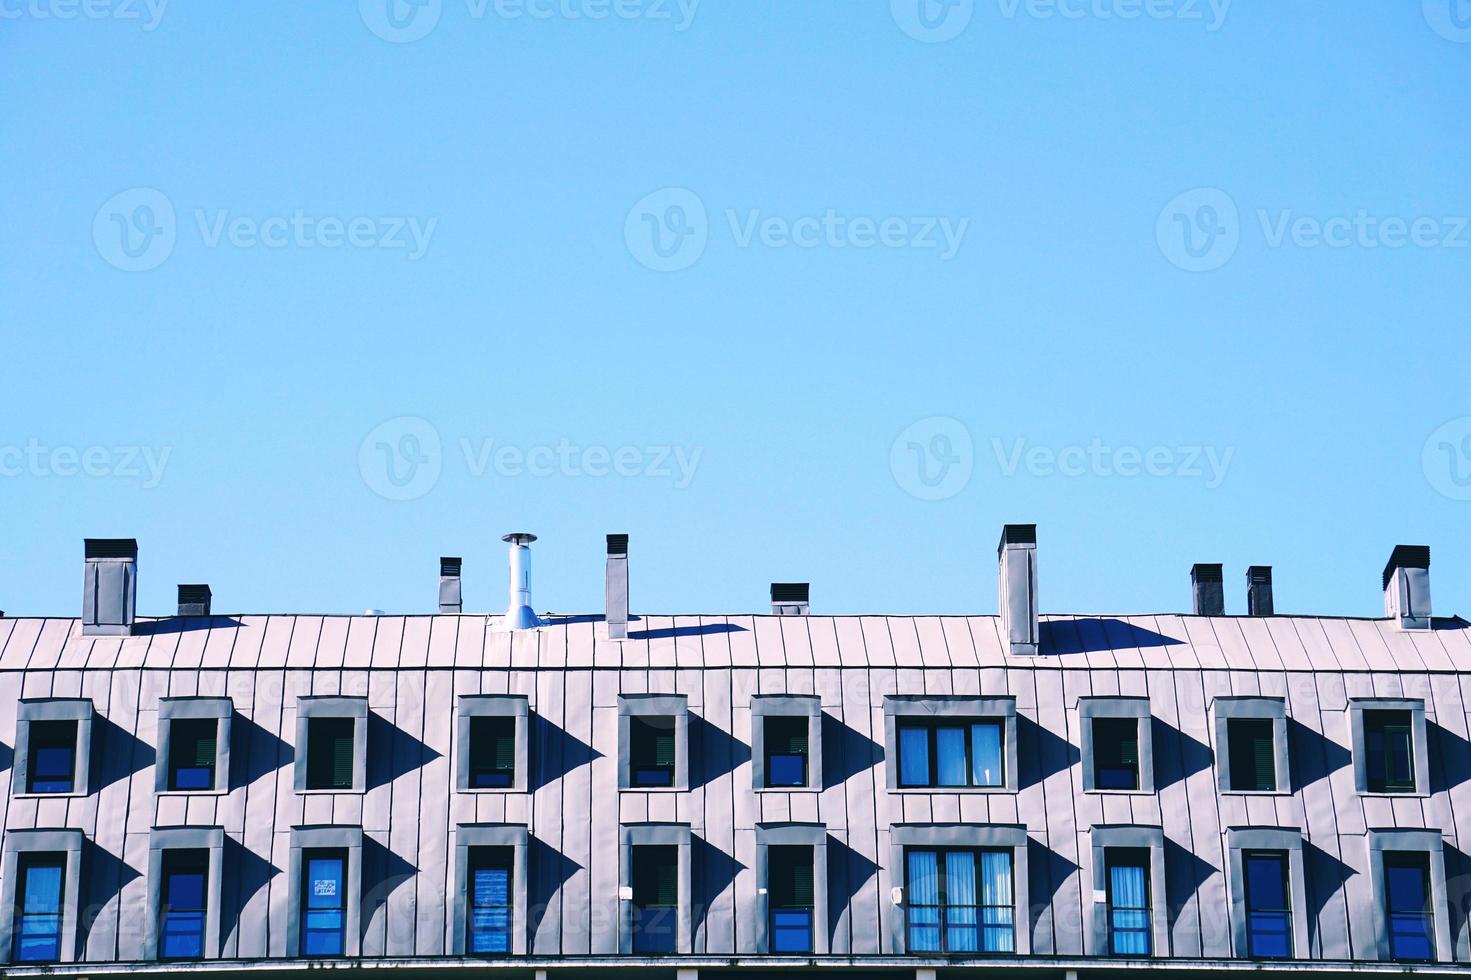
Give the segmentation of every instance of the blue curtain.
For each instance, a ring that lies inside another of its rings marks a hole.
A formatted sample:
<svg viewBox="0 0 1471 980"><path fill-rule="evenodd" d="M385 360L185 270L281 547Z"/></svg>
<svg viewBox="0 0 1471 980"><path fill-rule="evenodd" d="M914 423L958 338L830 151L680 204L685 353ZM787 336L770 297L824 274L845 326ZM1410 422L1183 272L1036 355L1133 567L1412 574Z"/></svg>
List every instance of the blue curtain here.
<svg viewBox="0 0 1471 980"><path fill-rule="evenodd" d="M1127 955L1149 955L1151 943L1147 888L1147 868L1137 865L1114 865L1110 870L1111 900L1110 917L1112 953Z"/></svg>
<svg viewBox="0 0 1471 980"><path fill-rule="evenodd" d="M936 730L937 774L937 783L941 786L967 786L966 738L966 729L957 727L944 727Z"/></svg>
<svg viewBox="0 0 1471 980"><path fill-rule="evenodd" d="M937 853L932 851L910 851L908 859L908 889L907 899L909 919L909 940L908 947L910 951L939 951L941 947L939 921L939 879Z"/></svg>
<svg viewBox="0 0 1471 980"><path fill-rule="evenodd" d="M481 868L474 871L472 890L472 953L504 953L510 951L510 872L501 868Z"/></svg>
<svg viewBox="0 0 1471 980"><path fill-rule="evenodd" d="M923 785L929 784L929 759L928 732L921 728L900 728L900 785Z"/></svg>
<svg viewBox="0 0 1471 980"><path fill-rule="evenodd" d="M986 851L981 854L982 903L982 949L987 952L1015 952L1014 920L1015 916L1012 874L1012 854L1007 851Z"/></svg>
<svg viewBox="0 0 1471 980"><path fill-rule="evenodd" d="M1004 778L1004 771L1002 759L1002 749L1001 726L995 723L981 723L972 726L972 783L976 786L1002 786Z"/></svg>
<svg viewBox="0 0 1471 980"><path fill-rule="evenodd" d="M952 851L945 854L946 928L946 950L952 952L973 952L979 948L977 932L977 891L975 855L972 851Z"/></svg>

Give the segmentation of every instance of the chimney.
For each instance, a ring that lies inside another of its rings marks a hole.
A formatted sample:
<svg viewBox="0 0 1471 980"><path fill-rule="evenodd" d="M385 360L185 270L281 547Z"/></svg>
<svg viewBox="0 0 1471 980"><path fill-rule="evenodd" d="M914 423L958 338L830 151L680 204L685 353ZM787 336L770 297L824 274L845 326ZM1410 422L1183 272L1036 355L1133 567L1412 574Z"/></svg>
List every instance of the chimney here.
<svg viewBox="0 0 1471 980"><path fill-rule="evenodd" d="M131 635L136 616L137 541L133 539L85 539L84 546L85 559L82 619L83 634L97 636L124 636Z"/></svg>
<svg viewBox="0 0 1471 980"><path fill-rule="evenodd" d="M463 611L461 578L462 562L461 557L440 557L439 610L440 614L459 614Z"/></svg>
<svg viewBox="0 0 1471 980"><path fill-rule="evenodd" d="M771 614L778 616L802 616L810 614L810 583L772 583L770 587L771 607Z"/></svg>
<svg viewBox="0 0 1471 980"><path fill-rule="evenodd" d="M1272 577L1272 568L1268 566L1252 566L1247 570L1248 592L1248 615L1256 617L1274 616L1274 607Z"/></svg>
<svg viewBox="0 0 1471 980"><path fill-rule="evenodd" d="M529 544L537 540L537 535L521 532L504 535L502 540L509 544L509 603L504 625L507 629L516 630L530 629L542 625L531 607L531 569Z"/></svg>
<svg viewBox="0 0 1471 980"><path fill-rule="evenodd" d="M1397 545L1394 549L1383 574L1386 617L1396 620L1400 630L1428 630L1432 628L1432 611L1429 574L1430 550L1428 546Z"/></svg>
<svg viewBox="0 0 1471 980"><path fill-rule="evenodd" d="M605 600L607 633L610 640L623 640L628 638L629 603L628 550L629 534L607 534L606 539Z"/></svg>
<svg viewBox="0 0 1471 980"><path fill-rule="evenodd" d="M177 616L182 617L207 617L211 615L212 592L208 584L179 584L178 593Z"/></svg>
<svg viewBox="0 0 1471 980"><path fill-rule="evenodd" d="M1009 525L1004 526L998 549L1000 594L999 610L1004 639L1011 654L1021 656L1035 656L1039 651L1039 619L1037 599L1037 574L1036 525Z"/></svg>
<svg viewBox="0 0 1471 980"><path fill-rule="evenodd" d="M1194 614L1198 616L1225 616L1223 576L1223 566L1219 564L1198 564L1192 566L1191 575Z"/></svg>

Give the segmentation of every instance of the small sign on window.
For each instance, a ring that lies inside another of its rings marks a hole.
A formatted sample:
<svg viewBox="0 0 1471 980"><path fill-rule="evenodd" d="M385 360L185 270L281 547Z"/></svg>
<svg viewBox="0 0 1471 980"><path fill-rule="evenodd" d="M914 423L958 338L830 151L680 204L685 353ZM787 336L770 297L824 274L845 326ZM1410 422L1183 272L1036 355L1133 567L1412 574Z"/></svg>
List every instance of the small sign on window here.
<svg viewBox="0 0 1471 980"><path fill-rule="evenodd" d="M333 879L317 879L313 881L313 894L317 897L335 897L337 894L337 882Z"/></svg>

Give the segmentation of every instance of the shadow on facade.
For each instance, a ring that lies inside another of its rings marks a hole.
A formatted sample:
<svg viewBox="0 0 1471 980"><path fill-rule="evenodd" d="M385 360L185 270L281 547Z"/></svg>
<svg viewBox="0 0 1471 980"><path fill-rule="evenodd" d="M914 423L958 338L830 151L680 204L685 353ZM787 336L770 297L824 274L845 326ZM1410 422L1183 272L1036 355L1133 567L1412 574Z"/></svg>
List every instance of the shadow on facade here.
<svg viewBox="0 0 1471 980"><path fill-rule="evenodd" d="M1166 898L1168 922L1173 931L1185 906L1198 897L1202 886L1218 869L1166 836L1164 843L1164 862L1166 870Z"/></svg>
<svg viewBox="0 0 1471 980"><path fill-rule="evenodd" d="M1080 750L1068 741L1065 733L1060 734L1042 726L1024 715L1017 714L1018 761L1019 786L1023 788L1040 783L1052 775L1067 771L1081 760Z"/></svg>
<svg viewBox="0 0 1471 980"><path fill-rule="evenodd" d="M1471 780L1471 743L1456 733L1433 722L1427 721L1427 740L1429 744L1429 758L1432 762L1430 774L1431 792L1444 791Z"/></svg>
<svg viewBox="0 0 1471 980"><path fill-rule="evenodd" d="M1295 791L1329 776L1334 772L1352 764L1351 754L1349 750L1328 738L1322 733L1314 730L1289 717L1286 722L1289 748L1290 769L1292 770L1291 789Z"/></svg>
<svg viewBox="0 0 1471 980"><path fill-rule="evenodd" d="M91 930L104 917L115 920L121 913L121 903L109 910L109 906L127 884L141 877L143 873L127 864L120 858L88 839L82 852L82 865L84 872L82 890L82 906L84 910L78 921L78 944L85 949Z"/></svg>
<svg viewBox="0 0 1471 980"><path fill-rule="evenodd" d="M531 869L527 901L527 917L531 935L535 936L554 899L562 888L581 867L577 863L555 848L535 836L528 839L527 860Z"/></svg>
<svg viewBox="0 0 1471 980"><path fill-rule="evenodd" d="M1328 852L1304 839L1303 846L1304 872L1306 882L1308 919L1311 928L1315 933L1327 903L1336 896L1343 896L1343 885L1356 871Z"/></svg>
<svg viewBox="0 0 1471 980"><path fill-rule="evenodd" d="M96 764L93 770L96 774L94 792L123 779L154 764L156 756L154 748L118 726L103 715L94 713L92 728L92 759Z"/></svg>
<svg viewBox="0 0 1471 980"><path fill-rule="evenodd" d="M697 626L666 628L637 631L629 630L629 640L651 640L745 632L746 628L726 623L724 624L705 624Z"/></svg>
<svg viewBox="0 0 1471 980"><path fill-rule="evenodd" d="M826 842L828 862L828 925L830 948L837 948L836 936L842 917L865 884L876 875L878 868L876 863L830 834Z"/></svg>
<svg viewBox="0 0 1471 980"><path fill-rule="evenodd" d="M1152 742L1156 791L1211 768L1214 760L1212 748L1182 730L1154 717L1151 721L1151 738Z"/></svg>
<svg viewBox="0 0 1471 980"><path fill-rule="evenodd" d="M1113 618L1087 618L1081 619L1043 621L1039 625L1040 648L1043 655L1062 655L1101 652L1119 649L1163 647L1182 644L1180 640Z"/></svg>
<svg viewBox="0 0 1471 980"><path fill-rule="evenodd" d="M823 758L822 769L824 788L841 785L854 776L867 771L878 764L885 756L882 746L833 716L823 713L821 717Z"/></svg>
<svg viewBox="0 0 1471 980"><path fill-rule="evenodd" d="M279 869L244 846L229 834L225 834L223 847L224 891L229 892L233 884L234 900L222 902L220 928L222 942L229 936L239 934L242 914L253 897L268 886L272 878L281 873Z"/></svg>
<svg viewBox="0 0 1471 980"><path fill-rule="evenodd" d="M535 763L531 768L531 790L539 789L600 758L602 754L564 729L539 714L532 713L529 720L531 730L529 752Z"/></svg>
<svg viewBox="0 0 1471 980"><path fill-rule="evenodd" d="M1033 912L1032 919L1034 926L1041 914L1053 910L1056 894L1068 880L1080 870L1080 865L1035 839L1028 839L1029 901Z"/></svg>
<svg viewBox="0 0 1471 980"><path fill-rule="evenodd" d="M740 871L745 870L745 866L723 851L698 836L691 836L691 892L693 908L692 927L697 930L704 924L707 913L716 899L732 884Z"/></svg>
<svg viewBox="0 0 1471 980"><path fill-rule="evenodd" d="M237 712L231 718L231 738L235 746L241 747L243 751L231 751L232 786L249 785L258 779L272 774L289 765L294 759L293 747L249 718Z"/></svg>
<svg viewBox="0 0 1471 980"><path fill-rule="evenodd" d="M371 710L368 714L367 737L367 785L369 789L388 784L397 778L419 770L427 763L441 757L440 753Z"/></svg>
<svg viewBox="0 0 1471 980"><path fill-rule="evenodd" d="M690 789L696 789L730 772L751 759L751 750L749 746L697 715L691 713L688 717L688 742L690 747L689 774Z"/></svg>

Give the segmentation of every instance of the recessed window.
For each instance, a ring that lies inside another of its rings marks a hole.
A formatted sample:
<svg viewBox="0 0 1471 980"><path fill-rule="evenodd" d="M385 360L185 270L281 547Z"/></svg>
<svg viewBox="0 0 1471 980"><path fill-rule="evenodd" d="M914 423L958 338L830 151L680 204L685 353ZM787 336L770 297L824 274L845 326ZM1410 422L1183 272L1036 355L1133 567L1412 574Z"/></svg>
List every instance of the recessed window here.
<svg viewBox="0 0 1471 980"><path fill-rule="evenodd" d="M946 720L934 722L919 722L905 719L898 722L899 762L899 786L904 787L1002 787L1006 781L1003 746L1004 724L995 720Z"/></svg>
<svg viewBox="0 0 1471 980"><path fill-rule="evenodd" d="M806 716L769 715L762 718L765 761L766 787L803 787L808 785L809 720Z"/></svg>
<svg viewBox="0 0 1471 980"><path fill-rule="evenodd" d="M19 856L17 863L19 879L16 898L12 959L16 962L31 963L60 961L61 955L63 913L62 898L67 856L57 853L26 853Z"/></svg>
<svg viewBox="0 0 1471 980"><path fill-rule="evenodd" d="M464 695L457 699L456 745L456 788L462 792L524 792L527 788L529 749L529 698L521 695Z"/></svg>
<svg viewBox="0 0 1471 980"><path fill-rule="evenodd" d="M470 735L469 788L512 788L516 781L516 718L509 716L477 716L469 719Z"/></svg>
<svg viewBox="0 0 1471 980"><path fill-rule="evenodd" d="M1365 755L1365 773L1369 792L1384 793L1413 793L1416 789L1412 717L1410 711L1394 710L1368 710L1363 713L1363 730Z"/></svg>
<svg viewBox="0 0 1471 980"><path fill-rule="evenodd" d="M169 744L169 767L168 788L173 791L208 790L215 788L218 738L218 721L212 718L180 718L170 721Z"/></svg>
<svg viewBox="0 0 1471 980"><path fill-rule="evenodd" d="M470 954L507 954L512 952L512 924L514 916L513 898L515 854L513 846L491 846L470 848L468 927Z"/></svg>
<svg viewBox="0 0 1471 980"><path fill-rule="evenodd" d="M1270 792L1277 790L1276 754L1274 739L1275 722L1269 718L1230 718L1227 723L1230 763L1230 787L1233 791L1252 792Z"/></svg>
<svg viewBox="0 0 1471 980"><path fill-rule="evenodd" d="M301 953L307 956L337 956L346 954L346 927L348 907L347 852L341 849L313 849L302 854L302 893L300 897L301 917Z"/></svg>
<svg viewBox="0 0 1471 980"><path fill-rule="evenodd" d="M1091 720L1094 769L1094 788L1108 790L1137 790L1141 788L1140 772L1139 732L1140 721L1136 718L1095 717Z"/></svg>
<svg viewBox="0 0 1471 980"><path fill-rule="evenodd" d="M1276 850L1255 850L1242 853L1242 871L1244 880L1248 950L1251 958L1266 959L1290 958L1293 954L1293 919L1291 903L1291 883L1288 852Z"/></svg>
<svg viewBox="0 0 1471 980"><path fill-rule="evenodd" d="M209 851L205 849L176 849L163 852L161 872L162 878L160 894L158 955L162 959L199 959L205 955L209 859Z"/></svg>
<svg viewBox="0 0 1471 980"><path fill-rule="evenodd" d="M1015 948L1015 911L1011 849L936 849L908 848L906 854L908 950L951 953L980 952L1013 952Z"/></svg>
<svg viewBox="0 0 1471 980"><path fill-rule="evenodd" d="M772 953L814 953L815 910L814 847L807 845L772 845L766 849L768 865L767 876L770 949Z"/></svg>
<svg viewBox="0 0 1471 980"><path fill-rule="evenodd" d="M1383 867L1388 938L1391 958L1402 961L1427 961L1435 959L1435 929L1429 856L1426 852L1386 851L1383 855Z"/></svg>
<svg viewBox="0 0 1471 980"><path fill-rule="evenodd" d="M637 953L672 953L677 951L679 907L678 845L645 844L632 846L632 896L631 923L633 951Z"/></svg>
<svg viewBox="0 0 1471 980"><path fill-rule="evenodd" d="M27 792L41 794L69 794L76 791L77 740L78 724L75 720L56 720L52 721L34 721L30 723Z"/></svg>
<svg viewBox="0 0 1471 980"><path fill-rule="evenodd" d="M1110 847L1105 849L1105 855L1108 949L1112 955L1147 956L1151 954L1153 929L1150 875L1150 854L1147 848Z"/></svg>
<svg viewBox="0 0 1471 980"><path fill-rule="evenodd" d="M307 765L306 788L310 790L350 790L354 784L354 747L356 718L323 717L307 719Z"/></svg>
<svg viewBox="0 0 1471 980"><path fill-rule="evenodd" d="M674 786L676 765L676 723L673 717L640 716L629 718L629 785L638 788L662 788Z"/></svg>

